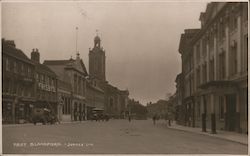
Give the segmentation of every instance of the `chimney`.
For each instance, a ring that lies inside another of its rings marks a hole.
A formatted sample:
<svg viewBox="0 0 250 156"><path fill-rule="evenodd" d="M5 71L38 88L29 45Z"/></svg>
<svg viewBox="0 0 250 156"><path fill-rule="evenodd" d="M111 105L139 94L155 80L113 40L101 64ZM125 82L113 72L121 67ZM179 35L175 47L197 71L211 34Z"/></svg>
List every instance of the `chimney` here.
<svg viewBox="0 0 250 156"><path fill-rule="evenodd" d="M38 49L32 49L31 56L31 60L36 62L39 63L40 63L40 52L39 54Z"/></svg>

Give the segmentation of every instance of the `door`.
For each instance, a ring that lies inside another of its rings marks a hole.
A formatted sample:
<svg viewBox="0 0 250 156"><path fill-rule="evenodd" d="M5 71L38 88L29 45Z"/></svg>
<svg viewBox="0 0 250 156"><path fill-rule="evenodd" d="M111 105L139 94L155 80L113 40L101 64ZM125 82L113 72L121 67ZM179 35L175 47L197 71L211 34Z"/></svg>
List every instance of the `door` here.
<svg viewBox="0 0 250 156"><path fill-rule="evenodd" d="M227 120L226 118L228 125L227 130L230 131L235 131L236 129L235 130L236 126L236 94L229 94L231 95L227 95L226 98L226 104Z"/></svg>

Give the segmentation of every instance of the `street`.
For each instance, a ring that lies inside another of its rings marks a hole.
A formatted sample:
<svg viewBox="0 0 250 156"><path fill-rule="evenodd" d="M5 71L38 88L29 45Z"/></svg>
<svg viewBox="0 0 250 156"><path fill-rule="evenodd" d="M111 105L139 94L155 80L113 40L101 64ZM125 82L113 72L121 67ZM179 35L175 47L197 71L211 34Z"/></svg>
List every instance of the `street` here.
<svg viewBox="0 0 250 156"><path fill-rule="evenodd" d="M3 125L3 153L6 154L247 154L247 146L245 145L211 137L167 128L163 120L153 125L152 120L133 120L129 122L126 120L111 120L107 122L86 121L81 123L68 123L53 125L27 125L9 126Z"/></svg>

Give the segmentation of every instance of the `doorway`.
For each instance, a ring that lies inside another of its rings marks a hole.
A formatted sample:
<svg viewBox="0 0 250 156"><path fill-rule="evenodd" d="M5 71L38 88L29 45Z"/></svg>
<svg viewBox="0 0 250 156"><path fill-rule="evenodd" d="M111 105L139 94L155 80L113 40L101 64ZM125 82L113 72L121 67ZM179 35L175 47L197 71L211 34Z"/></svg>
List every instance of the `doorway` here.
<svg viewBox="0 0 250 156"><path fill-rule="evenodd" d="M236 129L236 94L229 94L231 95L227 95L226 98L226 107L227 119L226 117L227 123L227 130L230 131L235 131Z"/></svg>

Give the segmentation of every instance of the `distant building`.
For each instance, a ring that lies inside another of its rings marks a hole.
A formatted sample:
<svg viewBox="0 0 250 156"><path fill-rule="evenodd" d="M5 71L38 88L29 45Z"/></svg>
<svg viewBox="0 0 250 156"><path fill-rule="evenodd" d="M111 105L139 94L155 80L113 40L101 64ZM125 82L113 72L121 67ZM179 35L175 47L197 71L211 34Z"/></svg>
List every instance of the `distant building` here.
<svg viewBox="0 0 250 156"><path fill-rule="evenodd" d="M179 51L182 56L182 72L184 85L182 106L185 110L186 119L185 124L190 126L205 127L212 130L212 132L216 132L216 129L246 133L248 132L248 86L247 82L248 78L248 66L247 62L248 54L248 3L246 2L235 3L217 2L207 4L206 11L200 14L201 28L200 30L187 29L181 37Z"/></svg>
<svg viewBox="0 0 250 156"><path fill-rule="evenodd" d="M147 104L148 117L152 118L154 115L161 116L159 117L163 118L167 112L167 100L159 100L155 103L153 103Z"/></svg>
<svg viewBox="0 0 250 156"><path fill-rule="evenodd" d="M18 123L29 122L31 119L32 108L35 104L36 100L35 99L36 95L35 94L35 81L34 77L35 71L35 65L21 50L16 48L14 41L2 39L2 97L2 117L3 123Z"/></svg>

